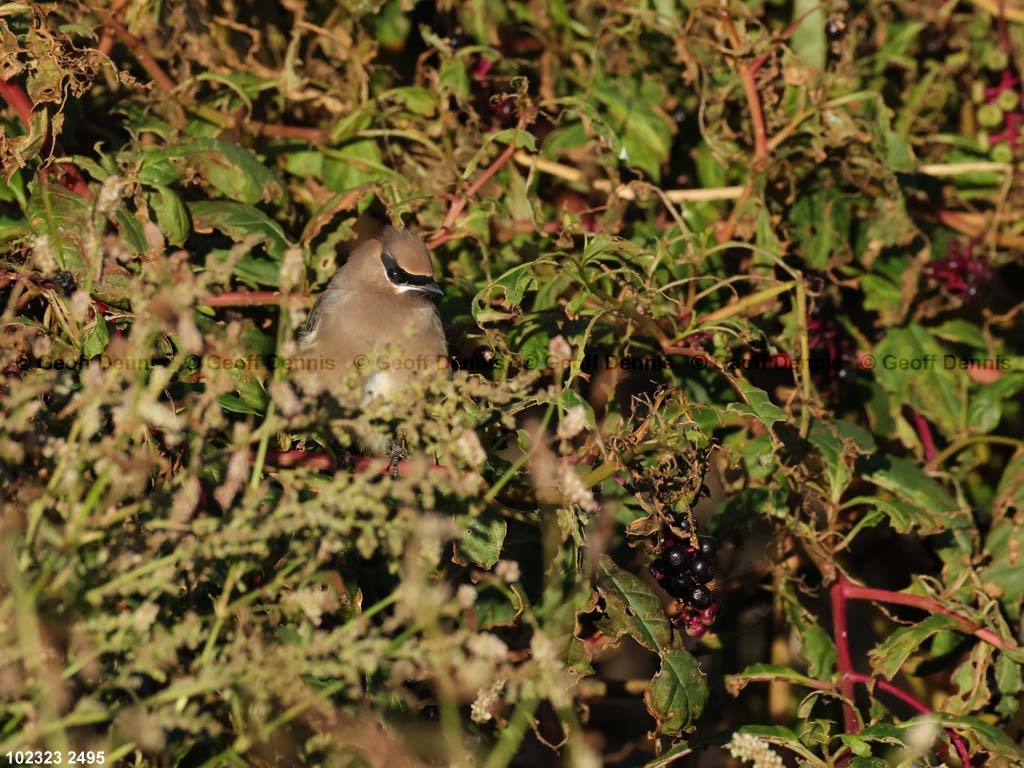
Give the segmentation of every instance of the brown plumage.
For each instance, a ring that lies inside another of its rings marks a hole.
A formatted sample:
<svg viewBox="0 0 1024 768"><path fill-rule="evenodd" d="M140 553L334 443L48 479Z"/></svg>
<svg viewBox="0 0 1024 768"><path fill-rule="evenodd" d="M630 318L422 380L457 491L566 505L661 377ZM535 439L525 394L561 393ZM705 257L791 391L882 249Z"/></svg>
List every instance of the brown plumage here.
<svg viewBox="0 0 1024 768"><path fill-rule="evenodd" d="M321 382L328 388L336 386L356 369L362 377L364 405L376 396L398 397L411 377L443 370L447 347L442 324L432 298L443 294L433 279L430 254L421 239L387 225L378 238L366 242L356 248L330 281L311 313L301 342L304 356L314 356L319 363ZM394 453L392 442L382 434L378 439L362 440L363 448L379 455Z"/></svg>

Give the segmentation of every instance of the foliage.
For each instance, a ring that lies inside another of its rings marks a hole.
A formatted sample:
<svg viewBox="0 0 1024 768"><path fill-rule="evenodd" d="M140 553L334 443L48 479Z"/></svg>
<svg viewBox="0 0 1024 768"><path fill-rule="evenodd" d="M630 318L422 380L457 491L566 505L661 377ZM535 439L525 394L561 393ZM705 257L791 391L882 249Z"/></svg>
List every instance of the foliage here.
<svg viewBox="0 0 1024 768"><path fill-rule="evenodd" d="M264 2L20 0L0 6L0 297L3 383L0 387L0 688L0 749L92 749L114 765L649 765L687 764L696 754L833 766L1019 763L1024 472L1019 231L1024 10L1013 2L731 1L552 3ZM424 379L408 397L359 409L352 385L331 396L307 385L294 335L346 248L375 220L401 222L428 238L446 291L440 306L461 371ZM715 590L725 607L711 634L689 639L673 621L677 608L646 573L659 534L690 513L722 542ZM343 461L350 434L402 426L414 455L393 479L380 461Z"/></svg>

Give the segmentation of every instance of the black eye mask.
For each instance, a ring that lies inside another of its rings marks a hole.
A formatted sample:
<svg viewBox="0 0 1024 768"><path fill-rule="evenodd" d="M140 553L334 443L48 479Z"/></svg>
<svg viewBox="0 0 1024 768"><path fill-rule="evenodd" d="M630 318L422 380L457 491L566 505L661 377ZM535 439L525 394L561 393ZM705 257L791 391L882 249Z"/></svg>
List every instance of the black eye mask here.
<svg viewBox="0 0 1024 768"><path fill-rule="evenodd" d="M422 290L426 292L437 293L441 292L431 276L419 275L414 275L401 268L393 256L386 251L382 251L381 258L387 279L396 286L405 286Z"/></svg>

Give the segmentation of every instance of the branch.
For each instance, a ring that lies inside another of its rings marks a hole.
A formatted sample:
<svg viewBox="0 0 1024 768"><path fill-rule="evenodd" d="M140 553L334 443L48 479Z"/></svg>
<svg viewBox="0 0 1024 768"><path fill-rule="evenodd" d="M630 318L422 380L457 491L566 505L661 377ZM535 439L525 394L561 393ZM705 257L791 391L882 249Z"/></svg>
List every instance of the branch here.
<svg viewBox="0 0 1024 768"><path fill-rule="evenodd" d="M929 613L940 613L954 620L966 634L970 634L991 645L1002 650L1016 649L1018 645L1013 639L1004 639L991 630L983 627L951 610L935 599L927 596L909 594L860 586L840 578L832 587L833 593L837 592L845 599L861 599L913 607Z"/></svg>
<svg viewBox="0 0 1024 768"><path fill-rule="evenodd" d="M294 296L300 296L304 299L310 298L300 294L283 294L279 291L246 292L232 291L208 297L202 302L207 306L211 307L254 306L268 306L284 304Z"/></svg>
<svg viewBox="0 0 1024 768"><path fill-rule="evenodd" d="M494 176L497 172L515 153L515 144L510 144L489 167L484 170L464 192L458 195L451 205L448 212L437 231L427 242L427 246L432 249L455 238L451 236L451 231L456 219L465 208L472 196L476 194L483 185ZM521 115L516 129L521 130L525 127L525 117Z"/></svg>

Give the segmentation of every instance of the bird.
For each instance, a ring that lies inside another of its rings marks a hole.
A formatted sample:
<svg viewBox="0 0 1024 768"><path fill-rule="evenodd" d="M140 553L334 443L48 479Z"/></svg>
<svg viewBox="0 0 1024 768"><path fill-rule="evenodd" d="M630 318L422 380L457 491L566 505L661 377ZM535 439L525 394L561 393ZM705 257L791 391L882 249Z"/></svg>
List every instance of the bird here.
<svg viewBox="0 0 1024 768"><path fill-rule="evenodd" d="M358 372L362 387L361 408L376 398L394 399L401 394L418 374L447 368L447 342L441 318L433 300L444 294L434 278L430 254L424 242L414 234L385 225L379 236L361 243L337 271L316 302L298 339L302 353L318 362L316 374L327 389L344 380L354 370ZM398 462L406 456L401 433L393 437L383 434L359 437L360 447L369 454L389 457L389 466L396 475Z"/></svg>

